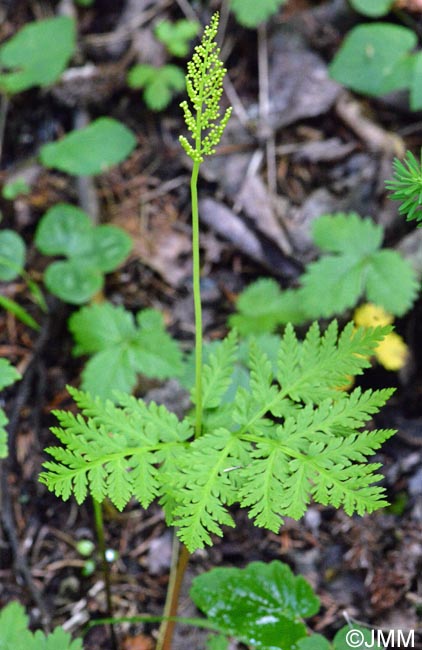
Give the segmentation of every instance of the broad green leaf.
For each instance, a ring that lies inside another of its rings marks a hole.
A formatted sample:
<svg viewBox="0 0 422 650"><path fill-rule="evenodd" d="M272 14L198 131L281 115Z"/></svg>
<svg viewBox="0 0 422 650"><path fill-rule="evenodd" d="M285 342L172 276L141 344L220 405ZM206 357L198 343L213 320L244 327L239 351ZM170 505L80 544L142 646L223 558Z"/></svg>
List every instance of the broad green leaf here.
<svg viewBox="0 0 422 650"><path fill-rule="evenodd" d="M133 315L122 307L116 307L109 302L85 307L72 315L69 321L69 328L73 335L76 343L74 354L91 354L95 355L87 363L82 375L82 387L93 395L114 400L114 391L131 392L136 382L136 374L143 374L149 377L161 378L178 376L182 370L181 354L178 346L164 330L162 317L157 311L147 309L137 313L136 323Z"/></svg>
<svg viewBox="0 0 422 650"><path fill-rule="evenodd" d="M170 64L165 65L161 67L156 67L146 64L138 64L129 71L128 78L128 83L131 88L144 88L143 98L148 107L155 111L160 111L166 108L170 103L174 95L184 90L185 86L185 77L183 71L177 66Z"/></svg>
<svg viewBox="0 0 422 650"><path fill-rule="evenodd" d="M120 228L112 225L100 225L95 228L92 235L92 257L90 258L97 268L106 273L111 272L117 268L127 257L132 247L132 241L129 235Z"/></svg>
<svg viewBox="0 0 422 650"><path fill-rule="evenodd" d="M0 74L0 90L6 93L14 94L35 86L46 86L55 82L64 70L73 52L75 45L75 22L66 16L46 19L26 25L12 38L0 47L0 68L6 71Z"/></svg>
<svg viewBox="0 0 422 650"><path fill-rule="evenodd" d="M230 325L238 330L244 336L254 333L273 332L277 326L291 322L295 324L302 323L307 319L303 311L300 293L295 290L281 290L277 282L272 279L266 278L258 280L250 285L239 295L236 306L239 313L230 316L229 321Z"/></svg>
<svg viewBox="0 0 422 650"><path fill-rule="evenodd" d="M388 14L394 3L394 0L349 0L353 8L360 13L373 18L383 16Z"/></svg>
<svg viewBox="0 0 422 650"><path fill-rule="evenodd" d="M306 637L306 626L297 619L313 616L319 610L319 602L311 587L302 576L295 577L288 566L278 561L274 561L268 564L261 562L250 563L245 569L229 568L217 568L194 578L190 592L190 596L199 609L212 620L213 624L217 624L222 632L232 635L257 649L268 650L273 649L294 650L299 639Z"/></svg>
<svg viewBox="0 0 422 650"><path fill-rule="evenodd" d="M410 51L416 46L417 38L413 31L404 27L387 23L374 23L370 24L359 25L351 30L344 40L329 68L330 74L335 80L356 91L369 95L378 96L395 89L403 88L409 85L412 68L408 63ZM395 73L396 67L400 67L400 74Z"/></svg>
<svg viewBox="0 0 422 650"><path fill-rule="evenodd" d="M192 39L198 34L200 26L197 21L182 19L173 23L169 21L164 20L157 24L154 31L156 36L166 47L170 54L180 57L186 57L189 52Z"/></svg>
<svg viewBox="0 0 422 650"><path fill-rule="evenodd" d="M25 252L26 254L25 244L22 238L17 233L9 229L0 231L0 281L11 281L22 272L25 262Z"/></svg>
<svg viewBox="0 0 422 650"><path fill-rule="evenodd" d="M125 125L114 119L106 117L97 119L85 128L72 132L57 142L44 145L40 150L40 159L43 165L57 169L72 174L83 176L99 174L126 159L136 146L136 139L133 133Z"/></svg>
<svg viewBox="0 0 422 650"><path fill-rule="evenodd" d="M220 635L213 635L208 637L206 644L206 650L229 650L229 642L226 636Z"/></svg>
<svg viewBox="0 0 422 650"><path fill-rule="evenodd" d="M230 8L239 23L244 26L250 28L255 28L261 23L265 21L277 12L279 8L285 4L287 0L260 0L259 2L256 0L231 0L230 4Z"/></svg>
<svg viewBox="0 0 422 650"><path fill-rule="evenodd" d="M93 225L91 220L85 212L77 207L70 204L58 203L48 210L41 219L36 230L35 243L38 249L45 255L62 255L70 257L75 256L87 256L92 250L93 245L92 243Z"/></svg>
<svg viewBox="0 0 422 650"><path fill-rule="evenodd" d="M44 281L49 291L65 302L72 304L82 304L86 302L102 289L103 283L103 275L90 261L75 257L65 261L60 261L54 262L48 266L44 276Z"/></svg>

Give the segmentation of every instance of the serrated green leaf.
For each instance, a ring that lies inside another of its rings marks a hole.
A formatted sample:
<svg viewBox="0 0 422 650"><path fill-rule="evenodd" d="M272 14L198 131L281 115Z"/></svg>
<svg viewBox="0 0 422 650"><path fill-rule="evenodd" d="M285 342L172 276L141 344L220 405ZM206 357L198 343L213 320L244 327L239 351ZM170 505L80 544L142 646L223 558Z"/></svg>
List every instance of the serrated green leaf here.
<svg viewBox="0 0 422 650"><path fill-rule="evenodd" d="M216 352L211 352L206 363L203 368L203 380L202 403L203 409L213 409L220 405L222 397L228 389L232 381L237 349L237 336L235 332L231 332L217 348ZM195 394L193 388L192 397L193 404L195 402Z"/></svg>
<svg viewBox="0 0 422 650"><path fill-rule="evenodd" d="M388 14L394 3L394 0L370 0L370 2L367 0L350 0L350 3L354 9L360 13L373 18L383 16Z"/></svg>
<svg viewBox="0 0 422 650"><path fill-rule="evenodd" d="M137 373L161 379L178 376L183 370L180 348L165 331L161 313L148 309L138 312L136 326L133 315L122 307L114 306L108 303L87 306L73 314L69 321L69 326L76 343L74 354L94 354L93 358L88 361L82 374L82 385L84 389L99 397L113 399L115 391L130 392L135 386Z"/></svg>
<svg viewBox="0 0 422 650"><path fill-rule="evenodd" d="M169 21L165 20L158 23L154 31L155 35L166 47L170 54L180 57L185 57L189 54L191 40L198 34L200 26L197 21L182 19L173 23Z"/></svg>
<svg viewBox="0 0 422 650"><path fill-rule="evenodd" d="M102 173L111 167L120 163L127 158L136 146L136 139L133 133L127 127L117 120L107 117L97 119L86 127L72 132L64 137L60 141L43 145L40 150L40 159L43 165L63 171L70 174L85 176L94 175Z"/></svg>
<svg viewBox="0 0 422 650"><path fill-rule="evenodd" d="M308 266L301 278L303 287L300 291L304 311L309 318L330 317L356 305L362 296L396 315L403 315L411 306L416 296L417 286L415 273L409 263L401 257L398 252L390 250L380 250L382 235L382 229L367 219L362 219L354 213L347 215L340 213L321 217L314 223L313 232L315 241L320 248L335 253L321 258Z"/></svg>
<svg viewBox="0 0 422 650"><path fill-rule="evenodd" d="M277 12L279 8L285 4L286 0L260 0L260 2L256 2L256 0L231 0L230 4L230 8L239 23L244 26L250 28L256 28L261 23L265 21Z"/></svg>
<svg viewBox="0 0 422 650"><path fill-rule="evenodd" d="M394 90L406 87L410 84L412 69L412 61L409 55L410 51L416 46L417 39L415 33L411 30L401 26L388 23L361 24L350 30L330 66L329 70L331 77L355 91L369 95L378 96ZM401 74L395 74L398 67Z"/></svg>
<svg viewBox="0 0 422 650"><path fill-rule="evenodd" d="M13 37L0 47L0 67L7 72L0 73L0 88L4 93L14 94L35 86L46 86L51 84L58 78L65 68L73 52L75 45L75 23L71 18L62 16L43 20L26 25Z"/></svg>
<svg viewBox="0 0 422 650"><path fill-rule="evenodd" d="M387 311L395 315L400 316L404 315L411 307L417 295L419 287L415 274L410 264L395 251L391 250L381 250L374 255L369 266L366 282L366 296L369 301L381 306Z"/></svg>
<svg viewBox="0 0 422 650"><path fill-rule="evenodd" d="M295 577L288 566L278 561L274 561L268 564L261 562L252 562L245 569L229 568L217 568L194 578L190 595L195 604L224 632L256 648L264 650L278 649L287 650L295 650L297 641L306 636L306 626L297 618L313 616L319 610L319 602L311 587L301 576Z"/></svg>
<svg viewBox="0 0 422 650"><path fill-rule="evenodd" d="M58 261L49 265L45 272L44 281L49 291L65 302L78 305L86 302L101 290L104 281L102 273L88 260L75 257L65 261Z"/></svg>
<svg viewBox="0 0 422 650"><path fill-rule="evenodd" d="M26 248L25 243L18 233L9 229L0 231L0 281L10 281L17 277L22 272L25 262Z"/></svg>
<svg viewBox="0 0 422 650"><path fill-rule="evenodd" d="M70 635L61 628L57 628L51 633L46 635L41 631L37 631L33 633L28 629L28 618L23 607L18 602L12 602L0 611L0 650L82 650L82 640L76 640L72 641Z"/></svg>

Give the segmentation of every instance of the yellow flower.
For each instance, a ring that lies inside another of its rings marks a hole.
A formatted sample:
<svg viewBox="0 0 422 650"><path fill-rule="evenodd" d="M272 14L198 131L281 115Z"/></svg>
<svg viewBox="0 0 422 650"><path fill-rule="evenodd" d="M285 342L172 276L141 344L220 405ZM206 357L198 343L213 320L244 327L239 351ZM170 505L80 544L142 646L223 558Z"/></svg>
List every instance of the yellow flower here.
<svg viewBox="0 0 422 650"><path fill-rule="evenodd" d="M390 332L378 346L374 353L376 358L381 365L388 370L396 371L402 368L406 363L408 356L408 347L401 337L396 332ZM387 325L393 323L394 317L382 308L371 303L366 303L357 308L354 313L354 321L356 326L371 327L378 325Z"/></svg>

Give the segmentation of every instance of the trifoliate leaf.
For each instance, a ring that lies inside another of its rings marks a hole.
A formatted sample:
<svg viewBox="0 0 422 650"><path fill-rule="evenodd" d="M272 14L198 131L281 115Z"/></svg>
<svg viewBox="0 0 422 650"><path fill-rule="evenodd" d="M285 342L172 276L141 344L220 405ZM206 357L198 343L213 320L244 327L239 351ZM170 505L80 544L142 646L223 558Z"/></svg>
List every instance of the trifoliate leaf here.
<svg viewBox="0 0 422 650"><path fill-rule="evenodd" d="M78 355L89 354L94 355L87 363L82 374L82 387L93 395L105 398L114 398L113 391L131 392L135 385L137 374L143 374L147 376L161 379L179 375L182 370L181 354L178 346L165 331L161 313L148 309L138 312L135 323L133 315L122 307L116 307L107 302L86 307L72 315L69 321L69 327L75 339L74 353Z"/></svg>
<svg viewBox="0 0 422 650"><path fill-rule="evenodd" d="M328 317L338 314L355 305L362 296L366 295L370 301L376 303L395 315L403 315L411 306L416 296L418 286L415 274L410 264L394 250L380 250L383 229L367 219L361 219L356 213L321 216L315 223L313 230L315 240L320 248L338 254L328 255L309 265L301 278L303 286L300 292L303 304L303 309L309 318Z"/></svg>
<svg viewBox="0 0 422 650"><path fill-rule="evenodd" d="M0 47L0 68L6 72L0 73L0 89L6 93L14 94L35 86L46 86L54 83L66 67L75 47L75 22L70 18L65 16L46 19L26 25L13 37Z"/></svg>
<svg viewBox="0 0 422 650"><path fill-rule="evenodd" d="M136 146L136 139L133 133L125 125L114 119L106 117L95 119L89 126L72 132L64 137L60 141L43 145L40 150L40 159L43 165L63 171L69 174L88 176L102 173L112 166L120 163L127 158Z"/></svg>
<svg viewBox="0 0 422 650"><path fill-rule="evenodd" d="M239 23L244 26L250 28L256 28L261 23L265 21L277 12L279 8L285 4L287 0L261 0L258 2L255 0L231 0L230 4L230 8Z"/></svg>
<svg viewBox="0 0 422 650"><path fill-rule="evenodd" d="M259 650L281 649L286 650L295 650L297 641L306 636L306 626L298 619L313 616L319 610L319 602L311 587L302 576L295 577L288 566L278 561L274 561L268 564L261 562L252 562L245 569L229 568L215 568L193 579L190 595L197 607L226 633Z"/></svg>
<svg viewBox="0 0 422 650"><path fill-rule="evenodd" d="M25 262L26 248L23 239L15 231L8 229L0 231L0 281L11 281L22 272Z"/></svg>
<svg viewBox="0 0 422 650"><path fill-rule="evenodd" d="M416 46L417 40L415 33L411 30L401 26L388 23L372 23L358 26L349 31L329 68L331 77L351 89L368 95L377 96L411 85L413 71L413 58L410 54L411 50Z"/></svg>
<svg viewBox="0 0 422 650"><path fill-rule="evenodd" d="M166 47L170 54L179 57L185 57L189 54L191 40L197 35L200 27L197 21L183 19L173 23L169 21L164 20L157 24L154 31L155 35Z"/></svg>
<svg viewBox="0 0 422 650"><path fill-rule="evenodd" d="M128 83L131 88L144 88L143 98L148 107L155 111L160 111L165 109L170 103L174 95L179 93L185 88L185 78L182 70L177 66L170 64L165 65L161 67L156 67L146 64L138 64L131 69L128 75Z"/></svg>

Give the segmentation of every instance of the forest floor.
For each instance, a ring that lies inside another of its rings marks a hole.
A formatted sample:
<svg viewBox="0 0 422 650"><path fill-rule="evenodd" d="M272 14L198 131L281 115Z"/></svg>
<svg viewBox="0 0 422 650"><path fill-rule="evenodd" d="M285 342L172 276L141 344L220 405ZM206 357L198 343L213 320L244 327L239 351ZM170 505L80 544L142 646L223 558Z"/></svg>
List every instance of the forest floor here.
<svg viewBox="0 0 422 650"><path fill-rule="evenodd" d="M422 147L422 114L410 112L405 92L377 100L352 95L328 77L327 66L345 33L358 19L342 2L291 1L258 31L241 28L222 6L224 42L222 53L229 71L228 94L235 111L217 155L204 164L200 181L205 335L208 341L222 338L239 292L257 277L273 276L284 286L294 286L303 267L317 255L310 238L310 222L320 214L354 211L384 226L387 244L412 258L422 251L420 232L404 222L385 192L384 181L391 177L393 156ZM190 253L189 164L177 138L185 130L177 98L165 112L154 113L145 106L140 92L128 89L125 80L128 68L137 58L161 65L164 54L153 35L153 25L162 18L198 17L204 25L221 2L97 0L91 9L78 9L79 47L77 66L92 62L96 72L88 85L63 81L51 89L26 91L12 99L3 141L0 184L12 180L23 168L35 181L29 194L11 201L1 200L2 227L15 228L29 245L28 267L35 281L41 278L45 262L33 246L33 233L41 214L60 200L99 210L101 221L119 225L133 237L134 249L124 266L106 278L105 297L134 311L150 306L163 311L169 331L189 349L193 342L193 312ZM311 628L331 638L344 623L344 615L379 628L420 629L422 605L422 303L394 324L409 346L409 363L397 374L375 365L364 377L364 387L395 386L397 391L374 425L397 428L400 432L378 453L391 506L366 517L348 517L341 511L312 504L302 521L287 520L278 535L254 528L243 512L233 509L237 525L211 548L194 554L186 577L186 594L192 576L213 566L245 566L249 561L282 559L311 583L321 600L321 612L308 622ZM101 618L105 611L104 587L99 566L87 578L81 573L85 562L74 546L79 539L94 539L90 506L60 501L37 481L47 446L52 443L53 410L72 405L65 385L79 385L83 360L72 357L72 342L65 323L74 308L48 297L49 313L39 314L23 281L0 285L3 293L26 307L42 327L35 333L6 312L0 310L0 352L19 368L24 379L3 393L12 451L1 464L0 606L16 599L26 606L33 624L62 625L77 636L89 619ZM121 514L106 508L107 546L119 552L111 568L115 616L161 613L167 584L172 540L158 506L144 512L134 503ZM82 114L90 119L107 114L125 123L137 135L137 149L126 162L82 185L64 174L42 168L33 160L39 146L71 130ZM60 11L67 2L23 0L3 3L0 40L10 37L27 21ZM117 629L122 650L151 650L157 625L122 625ZM152 396L177 409L185 394L173 381L164 385L142 379L135 394ZM202 650L204 641L199 633L180 628L174 649ZM86 634L85 649L110 648L107 628L97 627ZM195 612L186 595L182 600L180 613ZM422 30L422 13L412 18Z"/></svg>

